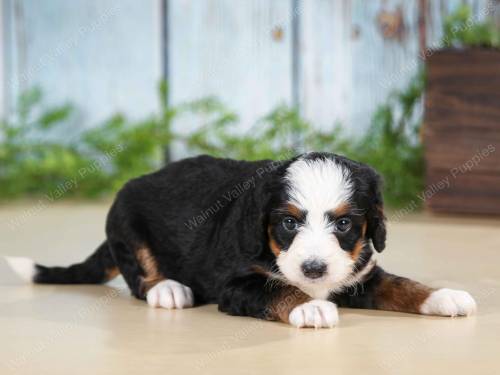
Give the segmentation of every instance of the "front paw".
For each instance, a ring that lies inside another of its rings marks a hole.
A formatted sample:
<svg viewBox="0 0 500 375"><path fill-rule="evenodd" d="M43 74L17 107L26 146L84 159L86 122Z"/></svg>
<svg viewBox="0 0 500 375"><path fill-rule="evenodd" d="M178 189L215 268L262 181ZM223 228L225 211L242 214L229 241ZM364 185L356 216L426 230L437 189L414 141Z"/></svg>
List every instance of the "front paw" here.
<svg viewBox="0 0 500 375"><path fill-rule="evenodd" d="M148 291L146 299L148 304L152 307L162 307L168 309L180 309L192 307L194 303L194 299L192 289L174 280L168 279L170 280L165 280L158 283Z"/></svg>
<svg viewBox="0 0 500 375"><path fill-rule="evenodd" d="M453 316L466 316L474 314L476 311L477 307L476 303L470 294L464 291L442 288L431 293L429 297L425 300L420 309L420 313L428 315Z"/></svg>
<svg viewBox="0 0 500 375"><path fill-rule="evenodd" d="M338 323L338 315L337 306L331 302L323 300L312 300L308 302L297 306L289 313L289 323L296 327L332 328L334 326Z"/></svg>

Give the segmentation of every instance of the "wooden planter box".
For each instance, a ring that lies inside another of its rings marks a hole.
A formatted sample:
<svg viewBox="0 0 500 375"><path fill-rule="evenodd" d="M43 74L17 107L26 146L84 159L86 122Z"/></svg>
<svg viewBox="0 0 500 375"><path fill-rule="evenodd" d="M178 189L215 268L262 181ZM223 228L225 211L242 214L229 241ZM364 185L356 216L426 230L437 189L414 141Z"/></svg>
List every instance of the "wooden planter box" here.
<svg viewBox="0 0 500 375"><path fill-rule="evenodd" d="M491 214L500 214L500 51L483 49L445 50L437 52L428 59L428 84L425 99L424 139L426 166L426 204L429 209L436 212Z"/></svg>

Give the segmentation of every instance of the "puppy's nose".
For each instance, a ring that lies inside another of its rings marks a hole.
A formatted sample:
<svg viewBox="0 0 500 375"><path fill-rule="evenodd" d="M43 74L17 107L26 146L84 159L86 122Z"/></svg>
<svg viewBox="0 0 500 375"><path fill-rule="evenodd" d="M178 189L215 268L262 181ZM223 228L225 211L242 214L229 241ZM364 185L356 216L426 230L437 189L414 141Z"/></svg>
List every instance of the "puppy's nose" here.
<svg viewBox="0 0 500 375"><path fill-rule="evenodd" d="M327 269L327 265L323 262L318 260L309 260L304 262L303 262L301 266L302 271L305 276L312 279L316 279L322 277L325 273Z"/></svg>

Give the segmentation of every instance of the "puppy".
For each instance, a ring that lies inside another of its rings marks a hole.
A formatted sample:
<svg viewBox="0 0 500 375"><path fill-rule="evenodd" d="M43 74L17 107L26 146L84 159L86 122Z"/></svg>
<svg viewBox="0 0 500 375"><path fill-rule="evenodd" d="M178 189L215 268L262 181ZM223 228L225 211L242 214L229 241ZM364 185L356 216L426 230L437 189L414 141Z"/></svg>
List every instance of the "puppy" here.
<svg viewBox="0 0 500 375"><path fill-rule="evenodd" d="M122 274L133 295L154 307L179 309L215 302L220 310L229 314L285 322L297 327L334 327L338 321L337 306L447 316L470 315L476 310L475 300L466 292L448 289L434 289L414 281L387 273L374 262L374 250L380 252L385 248L386 230L379 176L372 168L338 155L327 153L308 153L286 161L266 161L249 162L201 156L172 163L155 173L130 180L118 194L107 217L106 239L91 256L81 263L66 267L45 267L25 258L8 258L10 265L26 278L36 283L76 284L81 283L102 283Z"/></svg>

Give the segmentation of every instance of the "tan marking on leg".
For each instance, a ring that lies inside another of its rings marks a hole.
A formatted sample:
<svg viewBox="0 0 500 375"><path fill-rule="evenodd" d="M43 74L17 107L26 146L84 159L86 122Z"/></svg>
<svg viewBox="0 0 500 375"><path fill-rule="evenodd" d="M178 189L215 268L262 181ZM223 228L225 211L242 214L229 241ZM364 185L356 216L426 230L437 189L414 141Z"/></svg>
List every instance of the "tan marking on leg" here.
<svg viewBox="0 0 500 375"><path fill-rule="evenodd" d="M289 324L289 316L291 311L297 306L312 300L312 298L295 287L291 286L284 286L283 289L276 299L271 303L267 310L266 319L271 320L276 320L284 322Z"/></svg>
<svg viewBox="0 0 500 375"><path fill-rule="evenodd" d="M110 268L106 270L106 281L109 281L117 277L122 272L120 272L118 267L116 266L111 268Z"/></svg>
<svg viewBox="0 0 500 375"><path fill-rule="evenodd" d="M142 281L142 287L145 293L146 292L159 282L166 279L164 276L160 274L156 260L152 254L149 248L143 247L136 251L137 260L144 272L144 277Z"/></svg>
<svg viewBox="0 0 500 375"><path fill-rule="evenodd" d="M388 274L386 274L377 288L375 298L376 304L378 309L384 310L415 313L420 313L420 307L434 290L434 289L417 282L409 279Z"/></svg>

